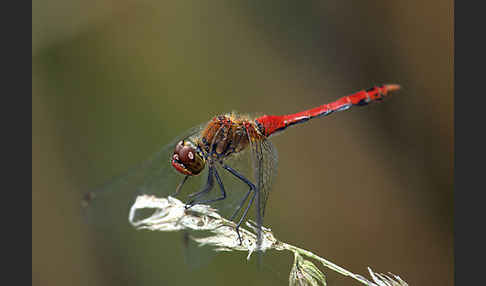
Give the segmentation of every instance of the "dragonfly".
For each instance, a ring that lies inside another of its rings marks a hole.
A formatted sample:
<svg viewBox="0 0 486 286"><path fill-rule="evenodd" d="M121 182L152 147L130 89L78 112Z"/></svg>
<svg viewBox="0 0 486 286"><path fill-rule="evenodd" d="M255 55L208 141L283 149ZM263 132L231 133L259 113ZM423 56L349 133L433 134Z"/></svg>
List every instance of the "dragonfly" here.
<svg viewBox="0 0 486 286"><path fill-rule="evenodd" d="M101 200L105 203L98 207L102 216L107 216L109 210L103 205L115 201L108 194L128 190L135 194L170 194L176 196L185 188L197 191L188 195L189 200L186 204L186 210L197 204L221 204L232 194L234 204L228 204L231 210L228 214L230 220L234 222L240 245L242 242L239 230L243 222L247 219L250 208L254 205L257 230L257 250L262 240L262 228L265 209L276 172L278 159L277 151L269 138L289 127L317 118L327 116L335 112L347 110L353 106L364 106L372 102L381 100L392 92L399 90L400 86L396 84L387 84L362 90L317 107L292 114L282 115L265 115L254 118L234 112L217 116L202 124L185 132L141 164L122 176L117 177L100 188L87 193L82 204L90 208ZM124 198L124 208L118 209L116 216L127 217L130 200ZM236 189L243 190L243 195L235 196ZM213 189L219 189L214 197L209 195Z"/></svg>

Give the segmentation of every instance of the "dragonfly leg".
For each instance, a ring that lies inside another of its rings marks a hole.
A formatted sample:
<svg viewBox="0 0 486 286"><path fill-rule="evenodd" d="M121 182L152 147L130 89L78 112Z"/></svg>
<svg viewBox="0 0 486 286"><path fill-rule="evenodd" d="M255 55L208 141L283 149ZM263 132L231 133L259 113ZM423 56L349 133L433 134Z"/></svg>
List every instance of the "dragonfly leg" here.
<svg viewBox="0 0 486 286"><path fill-rule="evenodd" d="M250 194L252 191L251 187L250 189L246 194L238 207L235 211L230 218L231 221L233 221L238 213L241 209L248 198Z"/></svg>
<svg viewBox="0 0 486 286"><path fill-rule="evenodd" d="M236 230L238 237L240 241L240 245L242 244L241 235L240 237L239 229L244 219L246 218L248 211L253 203L254 200L257 194L257 190L254 184L251 182L237 171L230 167L226 165L223 165L223 168L245 183L250 187L250 189L245 196L241 202L239 206L233 214L231 218L231 220L233 220L241 209L248 198L248 197L252 191L254 193L253 194L238 223L237 222Z"/></svg>
<svg viewBox="0 0 486 286"><path fill-rule="evenodd" d="M187 209L198 203L197 200L197 199L203 195L207 194L213 187L214 185L213 177L213 173L214 167L210 165L208 173L208 177L207 182L204 188L199 192L192 194L189 195L189 197L196 197L188 203L185 208Z"/></svg>
<svg viewBox="0 0 486 286"><path fill-rule="evenodd" d="M226 194L223 183L222 182L216 169L214 169L214 176L215 176L221 191L222 196L218 198L204 201L200 201L196 203L198 204L208 204L217 201L222 200L226 198Z"/></svg>
<svg viewBox="0 0 486 286"><path fill-rule="evenodd" d="M191 198L195 197L198 197L206 193L210 190L212 189L214 183L213 182L213 169L211 166L209 169L207 181L205 186L201 191L187 195Z"/></svg>
<svg viewBox="0 0 486 286"><path fill-rule="evenodd" d="M249 186L251 190L256 190L256 188L254 184L252 182L242 175L237 171L229 166L223 164L222 167L226 170L228 171L236 177L245 183Z"/></svg>
<svg viewBox="0 0 486 286"><path fill-rule="evenodd" d="M251 192L256 190L256 188L254 184L234 169L226 165L222 165L224 169L228 171L233 175L245 183L250 187L250 189L246 195L244 197L240 204L231 217L230 220L233 220L241 209L248 198Z"/></svg>
<svg viewBox="0 0 486 286"><path fill-rule="evenodd" d="M237 222L236 231L237 232L240 243L241 246L242 244L242 240L239 231L239 229L248 212L252 204L254 199L255 199L257 193L258 192L254 191L252 196L250 199L250 201L244 211L238 223ZM249 191L248 194L250 193Z"/></svg>
<svg viewBox="0 0 486 286"><path fill-rule="evenodd" d="M178 185L174 194L173 195L173 196L177 196L180 191L182 187L189 177L189 175L186 175L179 185Z"/></svg>

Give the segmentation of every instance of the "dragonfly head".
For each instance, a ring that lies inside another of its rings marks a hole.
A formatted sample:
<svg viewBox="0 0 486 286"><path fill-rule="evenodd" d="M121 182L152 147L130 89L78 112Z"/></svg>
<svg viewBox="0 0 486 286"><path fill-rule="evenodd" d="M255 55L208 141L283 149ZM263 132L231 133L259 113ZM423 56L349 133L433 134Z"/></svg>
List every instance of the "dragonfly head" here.
<svg viewBox="0 0 486 286"><path fill-rule="evenodd" d="M171 163L174 168L181 173L185 175L196 175L200 173L204 169L205 165L205 158L202 153L191 140L186 140L178 142L173 153Z"/></svg>

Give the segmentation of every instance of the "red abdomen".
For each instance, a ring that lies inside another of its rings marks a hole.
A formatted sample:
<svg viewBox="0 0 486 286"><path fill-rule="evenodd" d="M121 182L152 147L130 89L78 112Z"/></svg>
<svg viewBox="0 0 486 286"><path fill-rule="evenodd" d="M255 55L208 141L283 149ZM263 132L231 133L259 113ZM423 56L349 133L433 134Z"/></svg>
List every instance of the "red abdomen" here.
<svg viewBox="0 0 486 286"><path fill-rule="evenodd" d="M351 106L356 105L361 106L377 100L380 100L390 92L400 89L400 85L391 84L378 87L375 87L360 91L354 94L342 97L335 101L318 107L293 114L279 116L265 115L256 119L255 121L261 132L267 137L290 126L300 123L302 123L313 118L325 116L337 111L341 111L349 109Z"/></svg>

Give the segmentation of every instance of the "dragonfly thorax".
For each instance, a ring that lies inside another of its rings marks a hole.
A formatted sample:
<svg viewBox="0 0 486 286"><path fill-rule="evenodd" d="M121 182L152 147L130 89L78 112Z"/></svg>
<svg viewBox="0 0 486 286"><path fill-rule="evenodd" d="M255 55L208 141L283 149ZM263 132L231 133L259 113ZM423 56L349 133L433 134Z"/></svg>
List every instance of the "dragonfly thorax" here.
<svg viewBox="0 0 486 286"><path fill-rule="evenodd" d="M254 123L247 119L239 117L235 115L221 115L213 118L201 133L197 143L200 149L206 154L207 158L219 161L242 151L250 145L250 139L255 140L261 139L262 135L257 131Z"/></svg>
<svg viewBox="0 0 486 286"><path fill-rule="evenodd" d="M171 162L173 167L182 174L187 175L196 175L200 173L205 167L206 160L204 155L197 146L190 140L186 139L178 142L173 153Z"/></svg>

